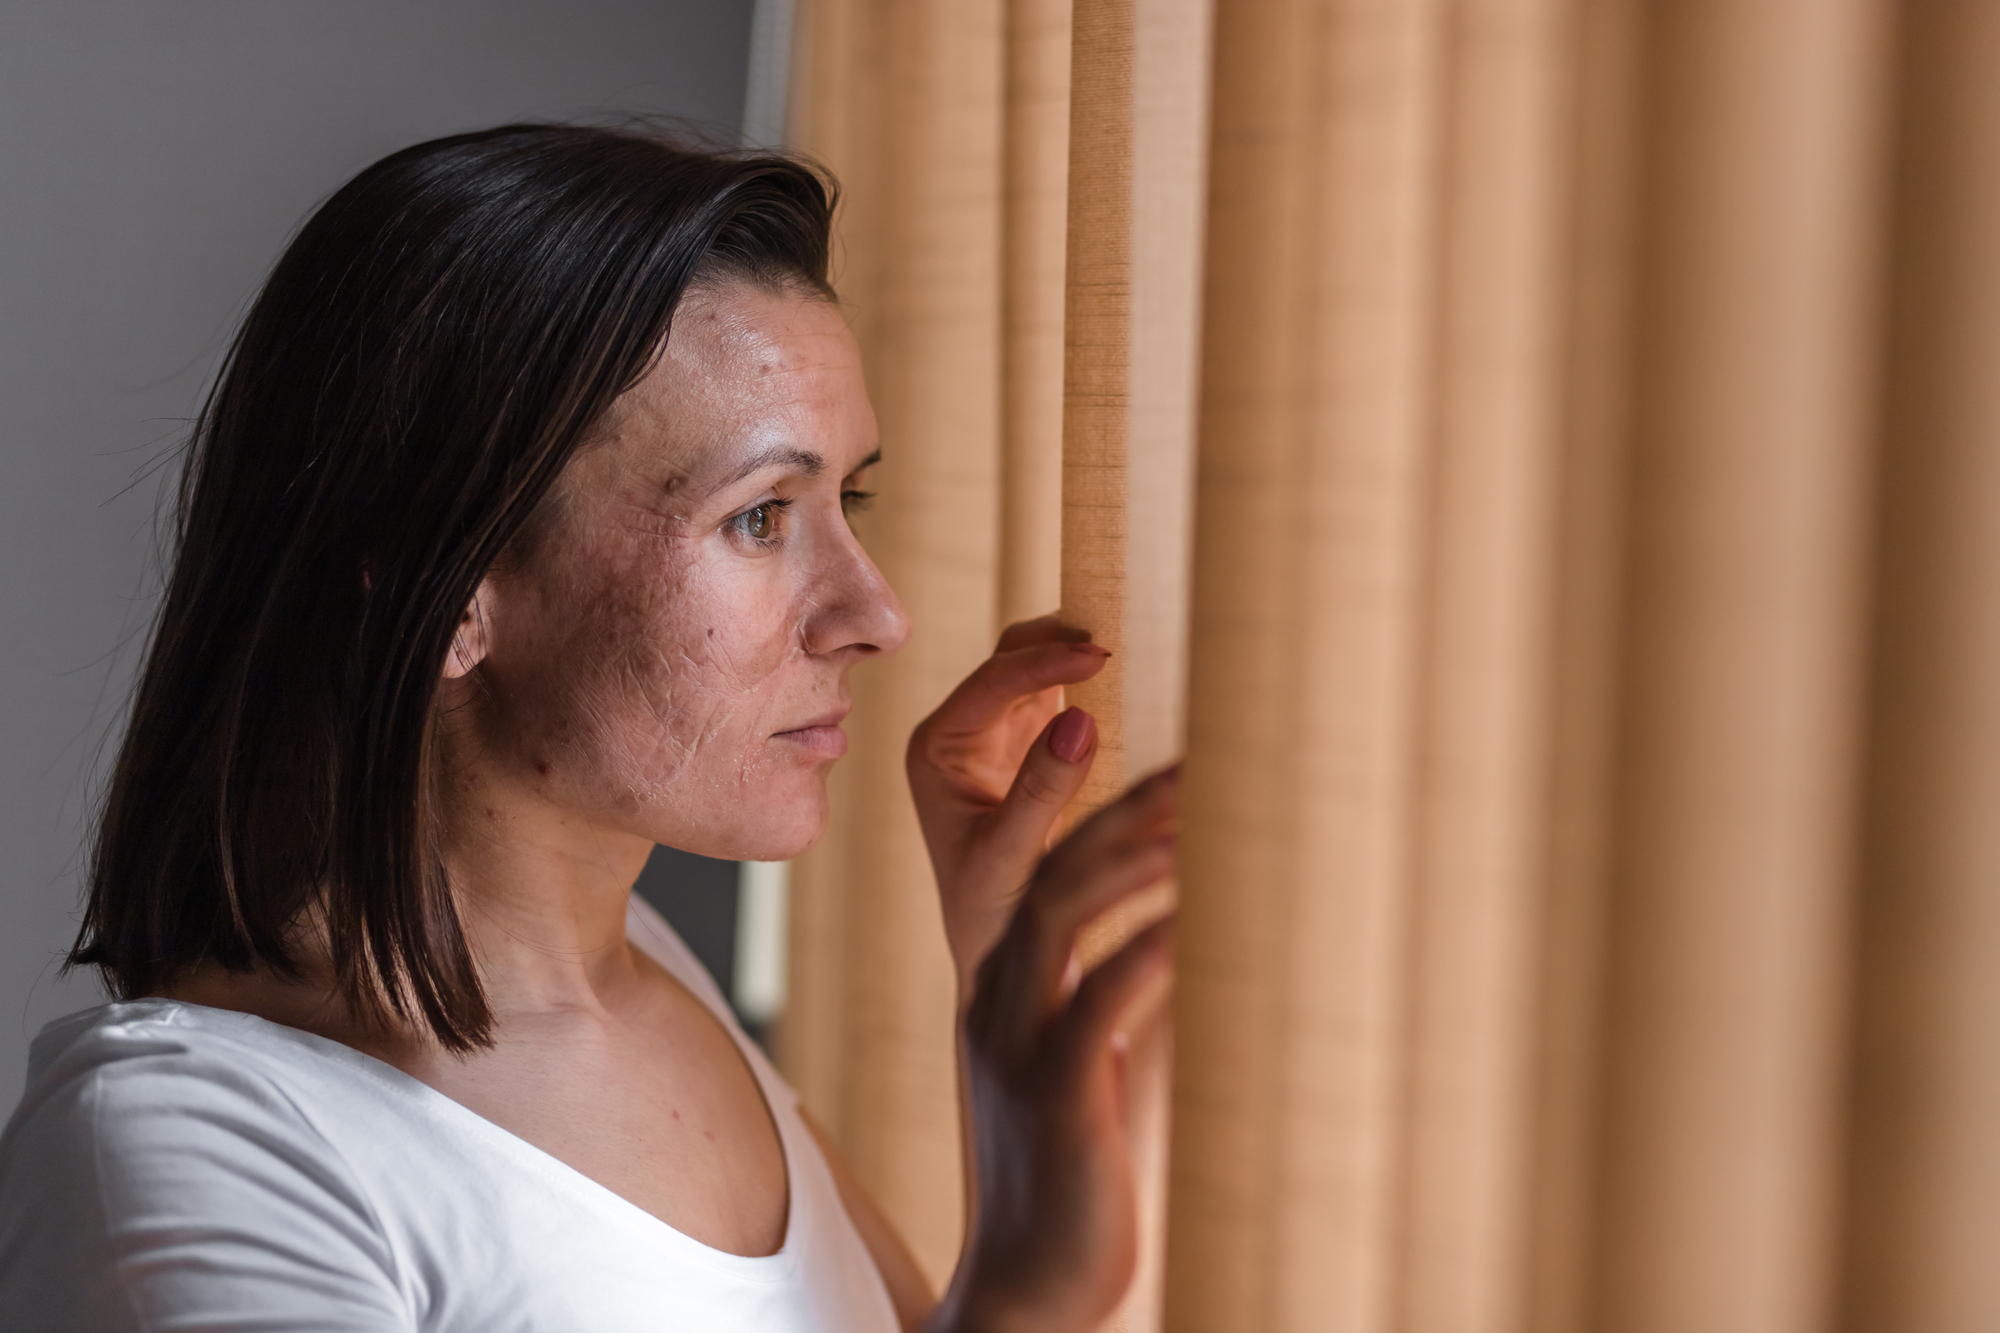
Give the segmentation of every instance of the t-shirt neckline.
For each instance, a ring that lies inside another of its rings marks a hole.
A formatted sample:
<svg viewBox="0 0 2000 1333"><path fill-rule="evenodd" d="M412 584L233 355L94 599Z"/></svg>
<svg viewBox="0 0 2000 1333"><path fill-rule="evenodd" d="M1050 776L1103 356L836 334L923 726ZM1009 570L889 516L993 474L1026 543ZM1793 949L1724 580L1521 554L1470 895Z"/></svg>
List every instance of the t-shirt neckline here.
<svg viewBox="0 0 2000 1333"><path fill-rule="evenodd" d="M798 1239L799 1165L792 1136L765 1081L732 1025L717 1013L702 988L683 976L674 959L662 957L628 930L628 940L685 987L728 1035L754 1084L779 1141L786 1171L786 1223L782 1246L768 1255L740 1255L711 1246L684 1232L566 1162L392 1064L342 1042L245 1012L164 996L107 1004L99 1013L116 1023L135 1010L151 1010L171 1022L175 1016L195 1020L197 1025L223 1029L235 1027L316 1058L348 1066L433 1119L445 1121L474 1136L521 1169L635 1229L651 1233L694 1260L734 1276L756 1280L783 1280L796 1269ZM301 1113L311 1120L311 1107L299 1107Z"/></svg>

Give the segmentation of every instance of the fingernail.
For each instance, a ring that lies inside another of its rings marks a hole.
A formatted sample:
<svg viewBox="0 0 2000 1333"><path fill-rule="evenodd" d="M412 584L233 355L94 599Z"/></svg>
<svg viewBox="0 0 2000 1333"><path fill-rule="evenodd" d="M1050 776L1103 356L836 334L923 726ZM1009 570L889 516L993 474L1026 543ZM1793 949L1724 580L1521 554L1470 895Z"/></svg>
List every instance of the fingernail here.
<svg viewBox="0 0 2000 1333"><path fill-rule="evenodd" d="M1069 707L1058 717L1050 737L1050 748L1057 757L1067 763L1078 763L1087 751L1095 732L1094 721L1089 713L1077 707Z"/></svg>
<svg viewBox="0 0 2000 1333"><path fill-rule="evenodd" d="M1074 642L1065 645L1072 651L1108 658L1111 654L1111 650L1090 642Z"/></svg>

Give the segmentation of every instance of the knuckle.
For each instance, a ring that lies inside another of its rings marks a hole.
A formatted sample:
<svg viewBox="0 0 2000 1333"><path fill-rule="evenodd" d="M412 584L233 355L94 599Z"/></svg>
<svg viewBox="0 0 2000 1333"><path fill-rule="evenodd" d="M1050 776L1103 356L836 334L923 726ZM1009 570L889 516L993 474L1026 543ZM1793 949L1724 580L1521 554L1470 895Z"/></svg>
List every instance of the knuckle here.
<svg viewBox="0 0 2000 1333"><path fill-rule="evenodd" d="M1032 759L1023 766L1017 778L1018 788L1024 798L1037 805L1053 804L1066 800L1068 793L1064 783L1044 765L1036 762Z"/></svg>

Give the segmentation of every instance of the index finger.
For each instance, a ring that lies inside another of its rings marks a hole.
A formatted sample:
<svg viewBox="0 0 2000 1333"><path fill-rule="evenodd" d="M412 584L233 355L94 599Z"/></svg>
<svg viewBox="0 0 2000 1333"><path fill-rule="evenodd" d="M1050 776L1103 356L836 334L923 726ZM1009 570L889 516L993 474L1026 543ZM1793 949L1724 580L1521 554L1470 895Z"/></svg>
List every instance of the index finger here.
<svg viewBox="0 0 2000 1333"><path fill-rule="evenodd" d="M1000 636L995 649L996 653L1049 643L1066 642L1089 642L1092 636L1088 630L1065 622L1059 613L1052 613L1008 625Z"/></svg>
<svg viewBox="0 0 2000 1333"><path fill-rule="evenodd" d="M1004 717L1019 700L1056 686L1076 684L1095 675L1110 652L1087 642L1059 641L997 652L973 671L924 722L927 728L948 732L981 730Z"/></svg>

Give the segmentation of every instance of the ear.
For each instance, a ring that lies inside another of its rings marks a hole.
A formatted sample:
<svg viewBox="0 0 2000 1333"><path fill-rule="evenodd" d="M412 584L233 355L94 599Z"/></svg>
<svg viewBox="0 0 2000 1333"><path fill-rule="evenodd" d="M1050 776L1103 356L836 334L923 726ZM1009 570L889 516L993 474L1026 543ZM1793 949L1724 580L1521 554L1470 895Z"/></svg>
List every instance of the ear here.
<svg viewBox="0 0 2000 1333"><path fill-rule="evenodd" d="M482 580L464 611L443 667L443 678L454 679L467 675L487 656L490 646L489 631L493 598L489 580Z"/></svg>

